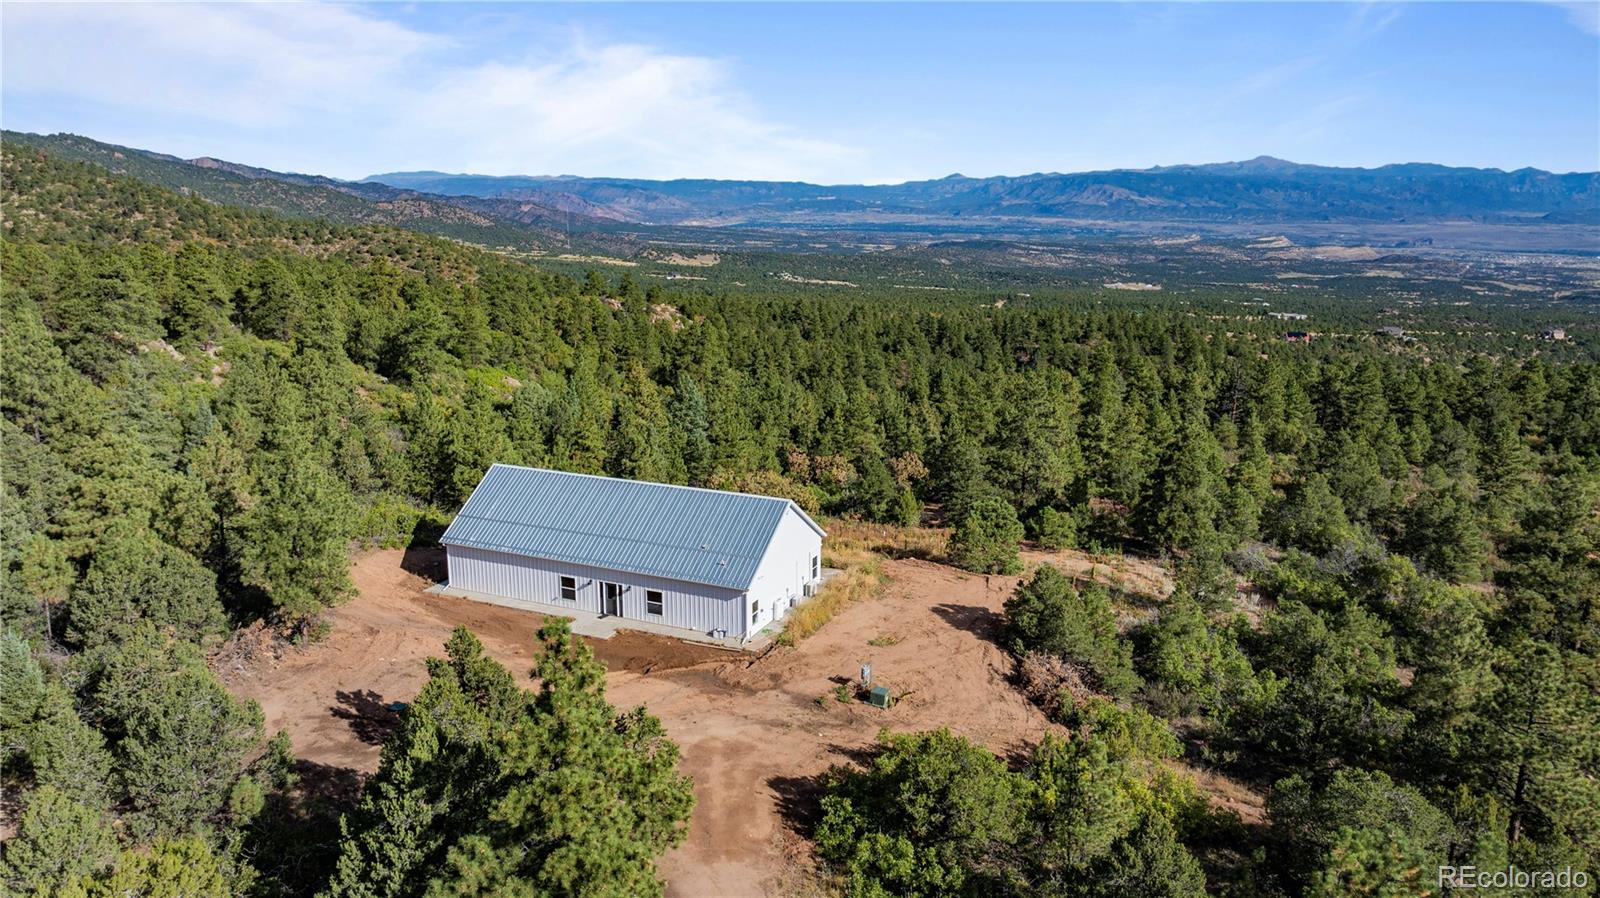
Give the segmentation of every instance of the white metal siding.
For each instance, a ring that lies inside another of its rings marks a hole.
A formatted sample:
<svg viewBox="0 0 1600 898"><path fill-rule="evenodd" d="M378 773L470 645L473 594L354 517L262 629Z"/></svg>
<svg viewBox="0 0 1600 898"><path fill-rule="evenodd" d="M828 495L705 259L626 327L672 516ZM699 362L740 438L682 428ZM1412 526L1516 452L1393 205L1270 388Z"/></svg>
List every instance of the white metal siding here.
<svg viewBox="0 0 1600 898"><path fill-rule="evenodd" d="M734 636L745 634L746 612L741 591L522 556L462 546L447 546L450 588L529 602L533 610L554 612L579 610L600 613L600 582L622 583L623 617L707 633L721 629ZM560 578L569 575L577 580L577 599L573 603L560 600ZM646 614L646 590L660 590L663 594L663 615Z"/></svg>
<svg viewBox="0 0 1600 898"><path fill-rule="evenodd" d="M811 558L821 556L821 538L791 506L781 518L766 552L759 565L749 592L750 597L761 602L761 616L752 633L785 616L792 604L802 600L804 585L811 580Z"/></svg>

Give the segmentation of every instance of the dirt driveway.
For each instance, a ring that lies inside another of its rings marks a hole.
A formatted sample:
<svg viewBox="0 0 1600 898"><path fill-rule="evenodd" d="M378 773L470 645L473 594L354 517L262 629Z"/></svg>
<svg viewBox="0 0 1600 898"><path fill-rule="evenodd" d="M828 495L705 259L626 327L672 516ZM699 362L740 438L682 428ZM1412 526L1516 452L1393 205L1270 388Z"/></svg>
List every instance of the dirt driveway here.
<svg viewBox="0 0 1600 898"><path fill-rule="evenodd" d="M688 841L660 863L669 896L703 898L806 894L809 848L794 830L814 805L815 777L832 765L849 762L885 728L906 731L944 726L1006 754L1036 742L1052 725L1007 682L1012 661L992 640L1001 606L1018 581L1013 577L987 577L920 560L892 560L884 564L889 580L880 598L853 605L797 647L778 647L758 658L631 632L592 645L610 670L607 696L619 708L645 704L682 748L682 770L694 779L697 800ZM314 645L227 666L220 673L238 695L260 701L270 730L287 729L299 757L317 764L369 773L376 768L382 737L392 723L386 703L411 700L426 678L423 659L440 653L451 629L460 623L472 628L493 655L526 681L539 615L424 592L440 568L438 551L377 551L358 558L352 571L360 595L333 613L331 635ZM835 685L856 677L863 662L872 663L876 681L904 697L888 711L833 699Z"/></svg>

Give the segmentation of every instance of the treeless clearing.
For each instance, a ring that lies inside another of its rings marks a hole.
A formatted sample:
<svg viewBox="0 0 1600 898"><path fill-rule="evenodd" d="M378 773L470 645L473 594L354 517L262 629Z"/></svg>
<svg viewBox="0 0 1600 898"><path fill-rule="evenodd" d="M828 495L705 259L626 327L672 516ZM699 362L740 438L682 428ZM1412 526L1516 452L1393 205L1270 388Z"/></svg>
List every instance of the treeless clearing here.
<svg viewBox="0 0 1600 898"><path fill-rule="evenodd" d="M1169 571L1154 559L1127 554L1090 554L1076 549L1044 550L1029 542L1019 552L1025 573L1042 564L1052 564L1079 583L1095 581L1125 592L1155 599L1164 598L1172 592L1173 584ZM824 550L830 553L876 552L893 558L917 558L944 563L952 528L940 526L903 527L840 519L828 519L827 524L829 535Z"/></svg>
<svg viewBox="0 0 1600 898"><path fill-rule="evenodd" d="M694 779L697 802L687 843L664 858L660 867L671 896L748 896L794 894L809 889L809 846L799 835L814 811L817 774L858 757L882 728L909 731L945 726L1006 756L1025 750L1055 726L1010 683L1013 661L994 641L1003 603L1019 581L1014 577L974 575L918 558L885 560L888 581L879 597L845 606L826 626L795 646L776 646L758 657L630 631L591 644L610 670L607 697L621 709L644 703L682 749L681 769ZM225 664L220 672L236 694L260 701L270 730L287 729L302 760L366 773L376 769L381 743L396 719L386 704L411 700L427 677L422 660L439 654L453 626L465 625L528 686L539 614L424 593L441 571L442 552L435 550L381 550L358 557L352 571L359 595L331 614L332 632L322 642ZM888 711L834 699L835 687L853 681L870 661L876 685L887 685L900 700Z"/></svg>

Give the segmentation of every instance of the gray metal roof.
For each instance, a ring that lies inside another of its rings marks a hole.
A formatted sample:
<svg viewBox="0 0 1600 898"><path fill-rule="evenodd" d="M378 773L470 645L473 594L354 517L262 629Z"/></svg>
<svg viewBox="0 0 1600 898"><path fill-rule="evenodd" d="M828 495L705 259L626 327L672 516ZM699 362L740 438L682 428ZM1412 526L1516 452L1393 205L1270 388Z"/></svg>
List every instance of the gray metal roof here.
<svg viewBox="0 0 1600 898"><path fill-rule="evenodd" d="M797 506L787 499L498 464L492 465L441 539L442 544L484 549L741 590L748 587L785 511L791 508L821 536L824 531Z"/></svg>

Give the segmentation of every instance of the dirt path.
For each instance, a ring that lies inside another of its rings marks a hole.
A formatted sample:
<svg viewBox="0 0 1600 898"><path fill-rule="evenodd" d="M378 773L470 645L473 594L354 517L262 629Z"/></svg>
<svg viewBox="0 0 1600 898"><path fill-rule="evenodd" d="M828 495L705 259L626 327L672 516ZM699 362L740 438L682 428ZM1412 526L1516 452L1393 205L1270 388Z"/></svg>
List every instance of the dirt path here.
<svg viewBox="0 0 1600 898"><path fill-rule="evenodd" d="M888 583L881 598L851 606L799 647L778 647L757 659L644 634L628 633L592 645L609 668L608 697L621 708L644 703L682 748L682 770L694 779L697 800L688 841L661 861L669 896L747 898L805 893L808 847L795 831L814 804L815 777L833 765L852 761L883 727L903 732L943 726L1007 754L1038 740L1052 725L1007 682L1012 661L992 640L1003 602L1017 579L972 575L921 560L887 561ZM377 766L381 741L394 721L385 704L411 700L426 678L422 659L439 655L452 627L463 623L476 633L489 651L526 682L539 615L422 592L438 574L438 552L373 552L358 559L352 572L360 595L333 613L331 635L317 644L220 671L235 693L261 702L269 730L288 729L298 756L318 764L370 773ZM855 678L863 661L872 663L877 683L904 697L887 712L833 699L835 685Z"/></svg>

